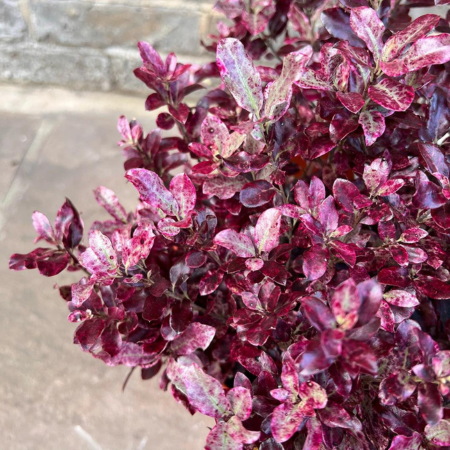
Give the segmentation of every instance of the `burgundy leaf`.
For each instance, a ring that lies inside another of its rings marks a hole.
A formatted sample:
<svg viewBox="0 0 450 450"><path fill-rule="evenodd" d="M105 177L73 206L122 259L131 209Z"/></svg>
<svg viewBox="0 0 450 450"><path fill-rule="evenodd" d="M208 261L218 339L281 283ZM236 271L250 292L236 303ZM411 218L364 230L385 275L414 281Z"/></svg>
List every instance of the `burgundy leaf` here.
<svg viewBox="0 0 450 450"><path fill-rule="evenodd" d="M404 111L409 108L414 98L415 93L413 87L405 85L396 81L391 78L384 78L381 82L375 85L371 85L368 90L369 97L376 103L390 110L397 111Z"/></svg>
<svg viewBox="0 0 450 450"><path fill-rule="evenodd" d="M303 271L306 277L310 280L315 280L321 277L325 272L327 268L329 256L329 253L327 249L321 245L315 245L305 253L304 258L303 267Z"/></svg>
<svg viewBox="0 0 450 450"><path fill-rule="evenodd" d="M224 273L220 271L216 271L212 272L208 272L201 280L199 284L199 289L200 295L204 296L213 293L219 286L223 279Z"/></svg>
<svg viewBox="0 0 450 450"><path fill-rule="evenodd" d="M249 208L262 206L270 201L274 196L276 191L273 187L273 185L263 180L259 180L246 184L240 192L240 201L244 206Z"/></svg>
<svg viewBox="0 0 450 450"><path fill-rule="evenodd" d="M418 392L418 405L423 418L430 425L437 425L443 416L442 399L437 386L432 383L423 383L419 385Z"/></svg>
<svg viewBox="0 0 450 450"><path fill-rule="evenodd" d="M242 176L238 176L234 178L227 177L220 175L214 178L207 179L203 185L203 193L209 196L215 195L221 199L228 199L234 196L235 192L240 192L243 187L247 184L247 180Z"/></svg>

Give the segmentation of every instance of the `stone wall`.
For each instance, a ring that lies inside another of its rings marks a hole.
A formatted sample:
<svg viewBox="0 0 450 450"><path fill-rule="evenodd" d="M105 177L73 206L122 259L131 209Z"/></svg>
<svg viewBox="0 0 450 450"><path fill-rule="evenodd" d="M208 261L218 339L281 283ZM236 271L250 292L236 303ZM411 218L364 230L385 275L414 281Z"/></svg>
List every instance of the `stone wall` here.
<svg viewBox="0 0 450 450"><path fill-rule="evenodd" d="M136 48L137 41L144 40L151 43L163 56L174 50L180 60L202 62L211 59L207 52L201 47L200 42L212 29L216 14L212 10L214 0L0 0L0 82L29 83L65 86L75 89L132 92L141 92L145 89L135 78L131 71L141 63Z"/></svg>

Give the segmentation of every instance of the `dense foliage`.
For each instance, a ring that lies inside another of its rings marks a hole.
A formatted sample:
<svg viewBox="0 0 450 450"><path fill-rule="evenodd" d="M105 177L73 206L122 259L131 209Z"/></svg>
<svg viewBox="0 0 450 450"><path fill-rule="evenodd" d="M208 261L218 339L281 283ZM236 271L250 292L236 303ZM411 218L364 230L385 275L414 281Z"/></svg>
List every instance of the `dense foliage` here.
<svg viewBox="0 0 450 450"><path fill-rule="evenodd" d="M52 246L12 257L9 266L15 270L36 268L47 277L65 270L85 272L79 283L59 288L70 310L69 321L80 322L74 337L83 350L111 365L140 366L144 380L160 373L162 389L170 389L175 399L193 413L197 411L217 420L205 444L208 450L372 449L407 450L450 448L450 279L450 108L450 29L448 21L430 13L411 22L409 11L411 6L429 6L429 0L388 1L342 0L334 6L325 0L219 0L216 7L228 17L228 24L218 23L219 36L211 36L205 47L216 53L216 61L201 67L178 63L173 53L164 61L147 42L138 44L143 64L134 74L152 90L145 104L147 110L165 109L157 118L158 128L145 135L139 123L118 119L127 180L137 188L141 201L134 212L127 212L112 191L102 186L95 191L97 202L111 214L111 220L94 223L84 244L82 218L68 199L58 211L54 227L42 212L32 214L38 237ZM194 107L184 102L187 95L205 88L200 83L210 77L219 87L206 92ZM162 137L161 130L178 129L177 137ZM257 67L252 60L266 61Z"/></svg>

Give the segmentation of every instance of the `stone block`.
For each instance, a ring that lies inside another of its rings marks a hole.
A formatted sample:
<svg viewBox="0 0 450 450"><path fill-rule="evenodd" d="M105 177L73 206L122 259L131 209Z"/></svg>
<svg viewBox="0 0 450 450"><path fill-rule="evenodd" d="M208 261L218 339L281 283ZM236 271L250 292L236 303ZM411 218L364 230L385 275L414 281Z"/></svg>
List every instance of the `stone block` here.
<svg viewBox="0 0 450 450"><path fill-rule="evenodd" d="M43 0L30 0L29 5L33 37L39 41L71 46L102 48L113 46L134 47L139 40L146 40L161 52L167 52L174 51L186 54L197 54L203 51L199 44L200 38L200 24L203 8L197 8L191 4L187 7L187 3L179 2L177 8L170 0L166 6L159 2L145 2L138 5L133 3L128 5L98 2Z"/></svg>
<svg viewBox="0 0 450 450"><path fill-rule="evenodd" d="M0 41L12 41L20 39L25 35L27 27L20 10L19 1L17 0L0 0Z"/></svg>
<svg viewBox="0 0 450 450"><path fill-rule="evenodd" d="M98 90L110 90L111 86L110 75L110 64L108 58L94 50L72 49L28 43L0 45L0 79L6 81L35 83L65 86L75 89Z"/></svg>

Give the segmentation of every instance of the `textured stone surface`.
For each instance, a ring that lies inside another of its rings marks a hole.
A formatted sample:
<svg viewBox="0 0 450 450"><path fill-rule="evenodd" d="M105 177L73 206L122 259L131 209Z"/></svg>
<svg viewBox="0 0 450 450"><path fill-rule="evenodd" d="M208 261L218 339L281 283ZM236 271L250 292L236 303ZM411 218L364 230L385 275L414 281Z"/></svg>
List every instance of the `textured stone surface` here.
<svg viewBox="0 0 450 450"><path fill-rule="evenodd" d="M0 41L11 41L21 39L25 35L26 29L26 24L20 10L19 1L17 0L0 0Z"/></svg>
<svg viewBox="0 0 450 450"><path fill-rule="evenodd" d="M26 252L33 248L34 232L29 215L36 209L48 214L52 221L66 194L82 211L86 227L96 218L107 218L92 196L92 190L100 184L113 188L126 206L132 207L137 197L135 189L124 181L120 150L116 146L118 136L115 128L118 115L136 110L136 99L110 94L68 93L61 89L40 91L0 86L5 98L0 107L0 136L6 136L0 142L0 155L7 157L11 152L11 145L17 145L17 158L21 160L15 169L0 210L0 258L3 262L0 267L0 343L0 399L0 448L11 450L202 450L211 420L199 415L192 416L167 393L158 390L158 380L141 381L137 370L133 375L125 391L120 390L129 369L122 367L110 368L82 351L71 342L75 324L67 322L67 307L52 286L56 283L65 284L71 276L45 278L33 271L19 273L8 271L5 264L11 252ZM134 114L149 128L156 117L142 109ZM28 140L21 144L14 137L26 135Z"/></svg>
<svg viewBox="0 0 450 450"><path fill-rule="evenodd" d="M74 89L109 90L111 86L111 81L109 73L110 61L106 56L89 50L70 49L29 43L22 43L18 44L0 44L0 79L9 81L26 82L68 86Z"/></svg>
<svg viewBox="0 0 450 450"><path fill-rule="evenodd" d="M203 49L199 46L200 36L200 13L193 9L184 8L182 4L178 4L176 8L170 8L170 1L168 6L104 4L95 2L69 1L62 2L56 1L41 1L31 0L29 4L33 36L39 41L77 47L86 47L103 48L111 46L134 47L139 40L146 40L159 51L165 52L176 51L180 53L197 54Z"/></svg>

